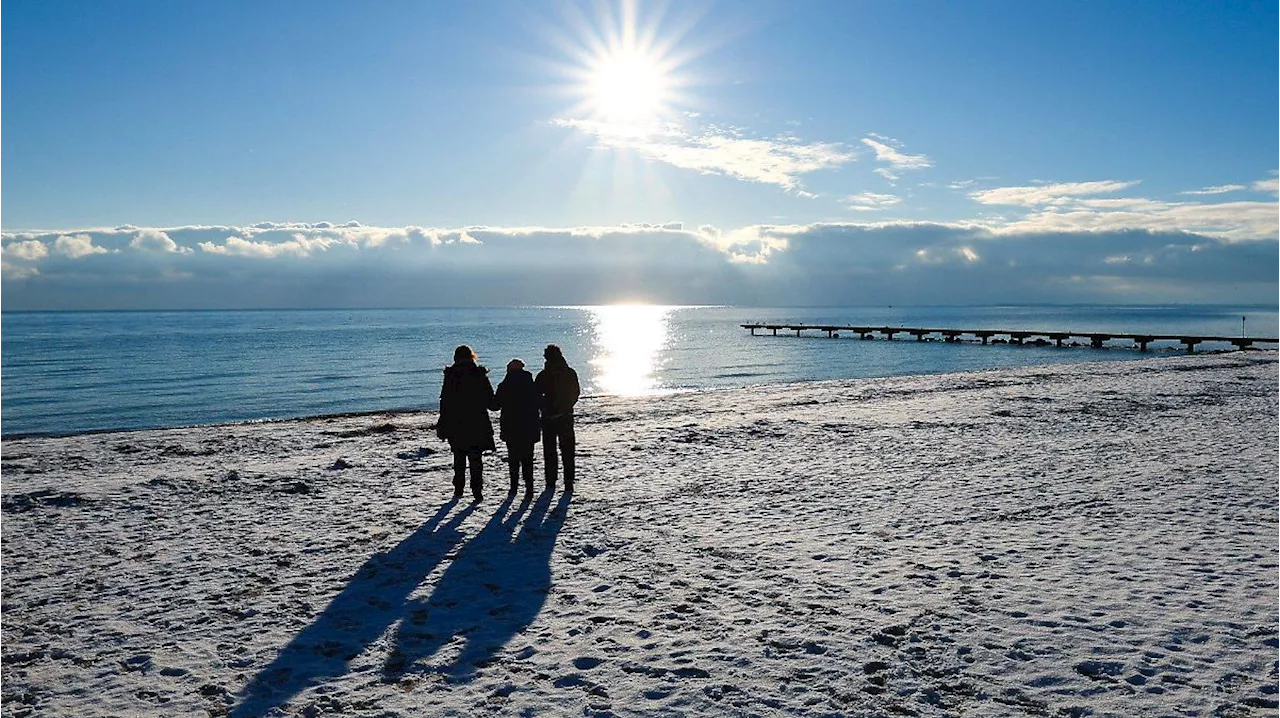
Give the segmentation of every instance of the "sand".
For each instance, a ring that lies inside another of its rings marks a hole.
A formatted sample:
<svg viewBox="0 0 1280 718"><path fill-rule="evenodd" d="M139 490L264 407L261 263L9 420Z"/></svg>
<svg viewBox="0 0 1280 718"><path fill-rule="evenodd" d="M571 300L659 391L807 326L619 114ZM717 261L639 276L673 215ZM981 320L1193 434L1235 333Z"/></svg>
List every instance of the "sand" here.
<svg viewBox="0 0 1280 718"><path fill-rule="evenodd" d="M431 431L431 413L364 416L3 441L3 708L6 716L364 715L813 716L959 715L1228 716L1275 715L1277 706L1277 367L1275 352L1242 352L957 374L758 387L636 399L593 397L579 405L580 478L572 498L559 491L508 501L502 452L487 459L488 491L482 503L452 502L450 456Z"/></svg>

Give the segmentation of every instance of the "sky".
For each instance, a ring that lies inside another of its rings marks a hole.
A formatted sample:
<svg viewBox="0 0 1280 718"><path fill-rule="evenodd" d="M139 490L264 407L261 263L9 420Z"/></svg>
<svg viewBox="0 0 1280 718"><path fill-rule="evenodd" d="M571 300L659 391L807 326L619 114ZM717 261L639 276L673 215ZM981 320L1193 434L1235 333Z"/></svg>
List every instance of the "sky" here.
<svg viewBox="0 0 1280 718"><path fill-rule="evenodd" d="M1277 304L1278 285L1277 3L831 1L637 2L304 2L51 0L0 5L0 307L7 309L148 309L654 303L769 305L1108 303Z"/></svg>

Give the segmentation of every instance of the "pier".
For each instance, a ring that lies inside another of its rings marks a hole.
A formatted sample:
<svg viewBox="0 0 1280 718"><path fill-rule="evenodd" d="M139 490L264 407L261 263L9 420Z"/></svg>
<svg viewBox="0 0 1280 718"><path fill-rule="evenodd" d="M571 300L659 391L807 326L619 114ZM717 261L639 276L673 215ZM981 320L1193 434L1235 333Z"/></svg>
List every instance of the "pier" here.
<svg viewBox="0 0 1280 718"><path fill-rule="evenodd" d="M1053 345L1064 348L1071 339L1087 340L1089 348L1102 348L1107 341L1129 339L1142 351L1148 351L1149 344L1156 341L1179 341L1190 354L1198 344L1209 342L1229 343L1242 350L1256 344L1279 344L1277 338L1166 334L1098 332L1070 332L1023 330L955 329L877 326L744 323L741 327L749 330L754 337L758 330L770 331L775 337L779 331L794 332L798 338L805 331L825 332L828 337L837 337L841 331L857 334L862 339L873 339L877 334L888 340L893 340L895 335L914 336L916 341L932 340L935 336L945 342L953 343L962 341L968 336L984 345L994 342L1016 345L1029 344L1039 346ZM1077 341L1072 346L1085 346Z"/></svg>

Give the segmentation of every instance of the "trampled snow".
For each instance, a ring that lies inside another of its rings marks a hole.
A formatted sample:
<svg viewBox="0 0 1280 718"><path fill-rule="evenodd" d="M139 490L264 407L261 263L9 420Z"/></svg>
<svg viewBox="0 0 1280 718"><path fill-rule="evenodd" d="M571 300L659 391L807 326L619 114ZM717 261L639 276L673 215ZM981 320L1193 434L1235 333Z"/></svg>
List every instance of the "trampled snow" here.
<svg viewBox="0 0 1280 718"><path fill-rule="evenodd" d="M1275 352L1239 353L719 390L641 399L589 398L580 405L578 490L509 499L502 455L487 457L485 501L452 503L450 456L431 431L433 413L378 415L6 441L3 446L3 708L10 716L537 715L653 716L1274 715L1277 707L1277 369Z"/></svg>

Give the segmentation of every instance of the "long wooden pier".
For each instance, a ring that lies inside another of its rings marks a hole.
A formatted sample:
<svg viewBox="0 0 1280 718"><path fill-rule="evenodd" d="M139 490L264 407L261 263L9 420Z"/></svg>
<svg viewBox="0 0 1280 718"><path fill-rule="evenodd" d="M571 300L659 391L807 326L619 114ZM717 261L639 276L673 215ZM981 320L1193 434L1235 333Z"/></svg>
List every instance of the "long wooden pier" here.
<svg viewBox="0 0 1280 718"><path fill-rule="evenodd" d="M1092 348L1102 348L1107 341L1128 339L1133 341L1141 351L1147 351L1151 342L1163 340L1181 342L1188 352L1193 352L1196 345L1207 342L1229 343L1242 350L1256 344L1279 344L1278 338L1136 333L971 329L945 329L941 328L876 326L746 323L739 326L751 331L753 337L758 330L768 330L776 337L779 330L794 331L797 337L807 330L824 332L830 337L836 337L841 332L857 333L861 339L872 339L877 333L889 341L899 334L915 336L916 341L924 341L936 335L946 342L961 342L968 335L984 344L991 342L1019 345L1027 344L1064 346L1072 338L1087 339Z"/></svg>

